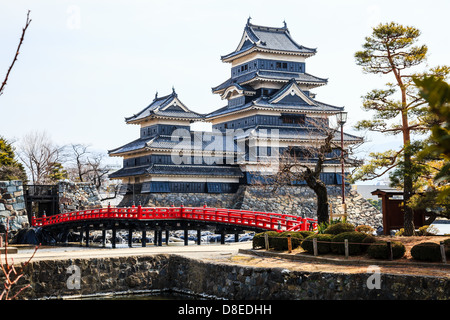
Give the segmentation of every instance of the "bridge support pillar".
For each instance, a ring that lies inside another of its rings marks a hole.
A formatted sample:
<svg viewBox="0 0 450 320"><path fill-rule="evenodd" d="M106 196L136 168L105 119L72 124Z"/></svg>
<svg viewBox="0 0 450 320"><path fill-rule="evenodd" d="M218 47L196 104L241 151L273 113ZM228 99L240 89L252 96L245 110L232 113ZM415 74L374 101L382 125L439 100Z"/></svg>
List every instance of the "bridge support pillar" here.
<svg viewBox="0 0 450 320"><path fill-rule="evenodd" d="M169 245L169 230L166 229L165 232L166 245Z"/></svg>
<svg viewBox="0 0 450 320"><path fill-rule="evenodd" d="M184 245L187 246L188 244L188 229L186 229L188 228L184 229Z"/></svg>
<svg viewBox="0 0 450 320"><path fill-rule="evenodd" d="M85 231L86 243L85 242L86 247L89 247L89 233L90 235L89 225L86 225Z"/></svg>
<svg viewBox="0 0 450 320"><path fill-rule="evenodd" d="M142 230L142 240L141 238L142 247L146 247L146 239L147 241L146 236L146 230L144 230L146 229Z"/></svg>
<svg viewBox="0 0 450 320"><path fill-rule="evenodd" d="M106 230L104 227L102 230L102 247L106 247Z"/></svg>
<svg viewBox="0 0 450 320"><path fill-rule="evenodd" d="M200 245L201 243L201 231L199 228L197 231L197 245Z"/></svg>
<svg viewBox="0 0 450 320"><path fill-rule="evenodd" d="M158 230L158 246L162 246L162 230L160 230L162 229Z"/></svg>
<svg viewBox="0 0 450 320"><path fill-rule="evenodd" d="M220 233L221 237L221 244L225 244L225 231L221 231Z"/></svg>
<svg viewBox="0 0 450 320"><path fill-rule="evenodd" d="M237 231L235 234L235 242L239 242L239 234Z"/></svg>
<svg viewBox="0 0 450 320"><path fill-rule="evenodd" d="M116 248L116 229L115 225L113 225L112 230L112 237L111 241L112 245L112 248Z"/></svg>
<svg viewBox="0 0 450 320"><path fill-rule="evenodd" d="M154 231L154 245L157 246L158 242L158 231L156 228Z"/></svg>
<svg viewBox="0 0 450 320"><path fill-rule="evenodd" d="M132 231L133 231L131 227L130 227L128 231L128 247L130 247L131 249L132 245Z"/></svg>

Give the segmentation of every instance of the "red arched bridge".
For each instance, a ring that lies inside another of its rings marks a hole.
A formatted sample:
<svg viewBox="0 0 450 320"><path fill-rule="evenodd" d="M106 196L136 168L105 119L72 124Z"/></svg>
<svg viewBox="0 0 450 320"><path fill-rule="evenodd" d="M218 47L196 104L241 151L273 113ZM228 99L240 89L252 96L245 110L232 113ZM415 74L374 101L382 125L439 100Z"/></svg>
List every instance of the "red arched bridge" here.
<svg viewBox="0 0 450 320"><path fill-rule="evenodd" d="M86 246L89 246L89 231L94 230L103 230L103 244L105 244L106 230L112 230L111 242L114 249L116 241L116 230L129 230L128 244L131 248L133 231L142 231L142 246L146 246L146 230L155 230L155 245L162 245L162 230L166 231L166 241L168 241L168 231L184 230L184 241L186 246L188 242L188 230L197 230L197 243L200 244L200 231L215 227L215 233L220 234L222 245L226 234L235 234L235 240L238 241L238 235L246 231L253 231L257 232L270 231L284 232L289 231L312 230L317 226L317 221L310 218L304 218L292 215L220 208L200 207L148 207L134 206L127 208L116 208L108 206L107 208L94 209L57 214L52 216L32 217L32 226L40 227L53 234L66 235L71 231L86 233ZM59 236L55 237L64 242L64 236Z"/></svg>

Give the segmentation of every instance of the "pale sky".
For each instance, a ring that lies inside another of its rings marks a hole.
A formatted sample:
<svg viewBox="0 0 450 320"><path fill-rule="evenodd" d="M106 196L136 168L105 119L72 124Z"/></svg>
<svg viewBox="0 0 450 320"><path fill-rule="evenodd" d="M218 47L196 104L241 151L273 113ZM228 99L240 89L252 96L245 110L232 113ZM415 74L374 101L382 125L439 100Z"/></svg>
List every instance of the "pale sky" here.
<svg viewBox="0 0 450 320"><path fill-rule="evenodd" d="M448 64L450 45L448 38L450 27L450 0L410 1L383 0L371 1L358 0L348 1L325 0L291 1L199 0L195 1L167 0L88 1L0 0L0 77L2 81L13 58L25 22L27 10L31 10L32 22L27 32L23 46L4 93L0 98L0 135L17 142L28 132L46 130L56 144L84 143L105 152L138 138L139 126L126 124L123 118L133 115L151 103L157 91L160 96L170 93L173 86L182 102L193 111L206 114L227 104L211 92L211 88L225 81L230 75L230 65L221 62L220 56L234 51L238 44L248 17L253 24L280 27L286 22L292 37L297 43L317 49L317 55L306 60L306 72L319 77L328 78L328 85L313 90L317 100L337 106L344 106L350 115L344 131L366 137L364 132L355 132L352 127L357 121L371 117L361 109L361 95L394 79L365 74L355 62L354 55L376 24L393 21L418 28L422 33L420 41L429 47L428 65L432 66ZM401 138L368 135L369 141L361 148L361 152L385 150L396 144Z"/></svg>

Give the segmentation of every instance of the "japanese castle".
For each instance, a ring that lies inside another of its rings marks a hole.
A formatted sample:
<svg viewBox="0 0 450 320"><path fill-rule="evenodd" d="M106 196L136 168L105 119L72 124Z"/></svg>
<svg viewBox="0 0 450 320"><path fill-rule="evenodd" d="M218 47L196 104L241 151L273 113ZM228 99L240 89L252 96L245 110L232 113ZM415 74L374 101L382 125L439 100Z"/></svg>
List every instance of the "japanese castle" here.
<svg viewBox="0 0 450 320"><path fill-rule="evenodd" d="M140 125L140 138L108 152L110 156L123 158L123 168L111 174L110 179L121 179L123 184L136 186L135 193L235 193L239 186L260 183L263 172L274 170L267 166L287 148L296 148L300 151L321 137L316 123L329 126L329 118L342 112L344 108L317 101L311 90L327 84L327 79L317 77L306 72L306 59L316 54L316 49L303 46L294 41L285 23L283 27L268 27L251 24L249 17L238 46L234 51L221 57L222 62L231 63L231 73L227 80L212 88L212 93L219 95L225 102L223 107L207 114L199 114L184 104L173 88L170 94L163 96L156 95L149 105L137 113L125 119L126 123ZM340 161L328 161L320 177L327 184L342 184ZM211 124L212 131L199 132L191 130L191 123L206 122ZM343 133L344 147L361 142L361 138ZM341 134L337 131L335 139L340 144ZM339 155L341 149L337 148L334 153Z"/></svg>

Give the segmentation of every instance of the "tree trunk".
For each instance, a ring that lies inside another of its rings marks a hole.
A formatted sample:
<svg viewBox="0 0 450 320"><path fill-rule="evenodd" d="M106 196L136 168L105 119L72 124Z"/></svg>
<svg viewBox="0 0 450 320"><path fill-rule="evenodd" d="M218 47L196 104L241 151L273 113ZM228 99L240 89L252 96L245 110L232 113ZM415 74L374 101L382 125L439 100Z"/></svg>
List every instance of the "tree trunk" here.
<svg viewBox="0 0 450 320"><path fill-rule="evenodd" d="M329 219L329 209L327 189L325 184L321 180L310 177L306 179L308 185L315 193L317 197L317 218L318 224L324 223L328 223Z"/></svg>
<svg viewBox="0 0 450 320"><path fill-rule="evenodd" d="M404 231L403 235L410 236L414 235L415 228L414 225L414 212L410 206L407 203L413 195L413 183L411 175L411 156L410 152L407 147L404 155L405 167L404 180L403 201L404 207L403 205L404 211Z"/></svg>

